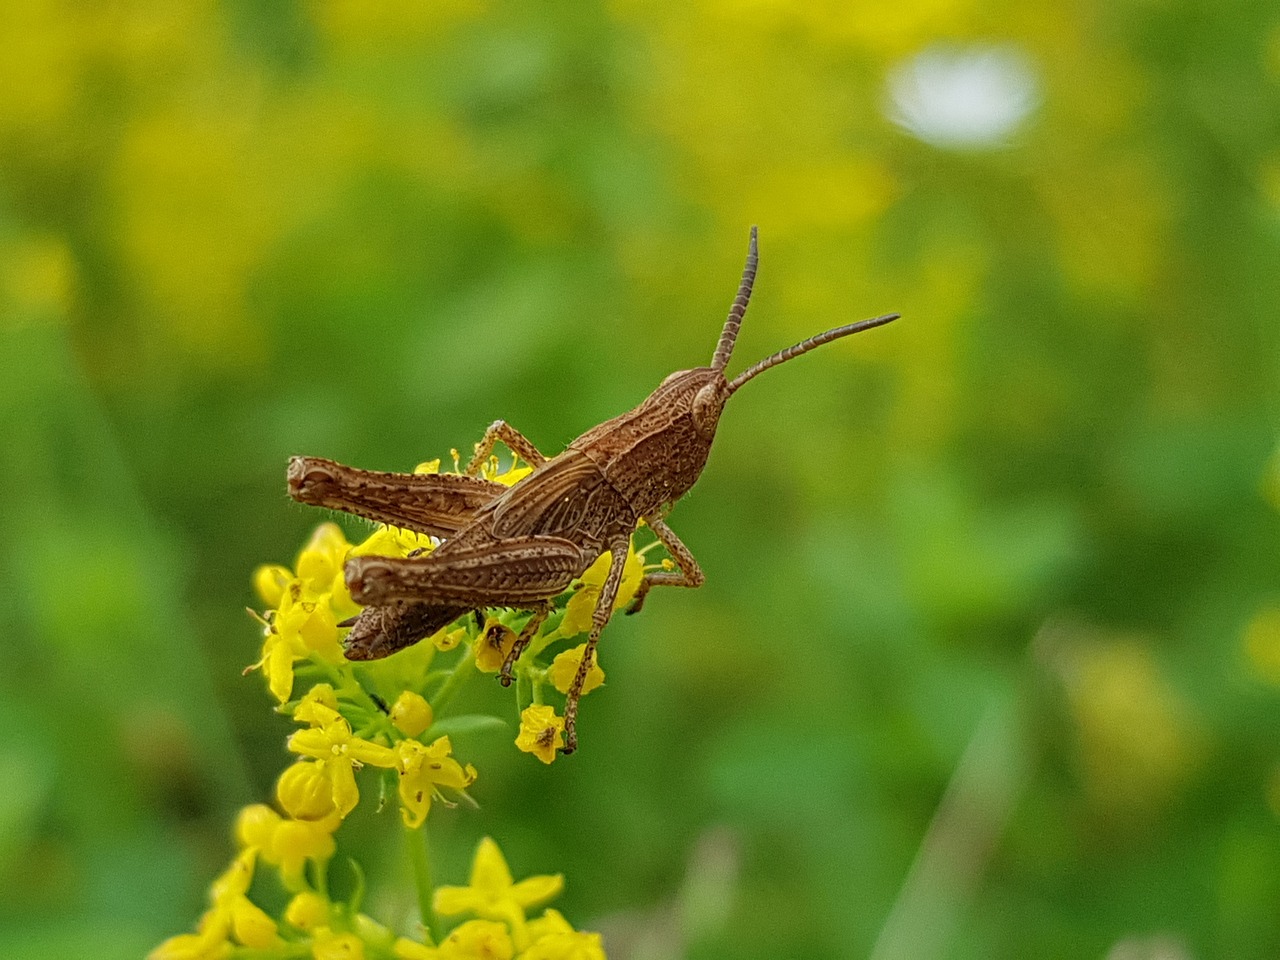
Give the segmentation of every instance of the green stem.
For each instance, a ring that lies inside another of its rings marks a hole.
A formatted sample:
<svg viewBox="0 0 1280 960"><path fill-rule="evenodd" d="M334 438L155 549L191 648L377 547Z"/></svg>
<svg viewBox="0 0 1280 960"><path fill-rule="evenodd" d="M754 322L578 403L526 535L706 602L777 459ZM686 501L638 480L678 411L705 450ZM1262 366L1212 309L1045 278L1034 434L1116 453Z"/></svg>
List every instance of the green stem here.
<svg viewBox="0 0 1280 960"><path fill-rule="evenodd" d="M456 692L459 686L476 671L474 652L469 648L463 651L461 658L436 694L431 703L434 712L439 714L447 703Z"/></svg>
<svg viewBox="0 0 1280 960"><path fill-rule="evenodd" d="M314 876L315 890L328 901L329 898L328 881L327 860L312 860Z"/></svg>
<svg viewBox="0 0 1280 960"><path fill-rule="evenodd" d="M422 926L426 929L433 944L440 943L442 936L439 920L433 908L433 889L431 877L426 833L424 829L405 827L405 834L410 860L413 870Z"/></svg>
<svg viewBox="0 0 1280 960"><path fill-rule="evenodd" d="M548 646L555 641L562 638L559 624L554 629L534 637L525 655L533 658L537 656Z"/></svg>

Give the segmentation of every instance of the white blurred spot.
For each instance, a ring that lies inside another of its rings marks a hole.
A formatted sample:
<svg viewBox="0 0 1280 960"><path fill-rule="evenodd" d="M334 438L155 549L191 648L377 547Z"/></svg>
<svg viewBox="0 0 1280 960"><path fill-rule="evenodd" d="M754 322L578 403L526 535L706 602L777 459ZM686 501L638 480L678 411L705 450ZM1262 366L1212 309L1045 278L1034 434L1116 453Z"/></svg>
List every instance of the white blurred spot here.
<svg viewBox="0 0 1280 960"><path fill-rule="evenodd" d="M1168 934L1145 938L1133 937L1124 939L1113 945L1106 956L1106 960L1193 960L1193 956L1183 942L1176 936Z"/></svg>
<svg viewBox="0 0 1280 960"><path fill-rule="evenodd" d="M1026 120L1040 102L1039 82L1032 62L1020 49L1010 45L956 47L939 45L927 49L895 67L887 79L887 112L891 120L924 142L945 149L978 149L998 147Z"/></svg>

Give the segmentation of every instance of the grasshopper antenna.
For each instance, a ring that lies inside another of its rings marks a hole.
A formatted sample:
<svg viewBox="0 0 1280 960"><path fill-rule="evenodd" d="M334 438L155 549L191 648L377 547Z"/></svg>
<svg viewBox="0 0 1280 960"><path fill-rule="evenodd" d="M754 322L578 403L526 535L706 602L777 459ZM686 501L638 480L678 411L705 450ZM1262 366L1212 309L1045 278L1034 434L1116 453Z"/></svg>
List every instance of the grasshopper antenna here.
<svg viewBox="0 0 1280 960"><path fill-rule="evenodd" d="M750 231L749 247L746 261L738 292L733 302L713 357L711 369L723 371L729 362L743 317L746 311L750 298L758 264L757 227L753 225Z"/></svg>
<svg viewBox="0 0 1280 960"><path fill-rule="evenodd" d="M770 356L752 366L728 383L728 391L730 395L748 381L767 369L792 359L828 342L859 332L886 324L899 318L900 314L892 313L832 329L803 341ZM726 323L725 334L721 340L722 346L730 326ZM754 250L754 229L753 231L753 252ZM736 324L733 331L736 335ZM729 350L733 345L731 340Z"/></svg>

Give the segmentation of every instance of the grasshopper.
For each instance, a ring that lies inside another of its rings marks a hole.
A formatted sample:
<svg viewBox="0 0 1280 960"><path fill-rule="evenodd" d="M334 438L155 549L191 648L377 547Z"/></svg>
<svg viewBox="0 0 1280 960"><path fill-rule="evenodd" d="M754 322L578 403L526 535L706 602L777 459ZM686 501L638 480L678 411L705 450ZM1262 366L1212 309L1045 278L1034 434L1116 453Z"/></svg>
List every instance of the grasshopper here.
<svg viewBox="0 0 1280 960"><path fill-rule="evenodd" d="M672 373L636 408L586 431L557 456L548 458L503 419L490 424L463 474L407 474L361 470L316 457L293 457L287 471L289 495L302 503L339 510L441 539L440 545L427 555L404 558L363 556L347 560L344 578L354 600L365 607L351 622L344 649L349 660L381 659L430 635L465 614L495 605L532 612L503 663L500 680L509 686L514 665L553 608L553 601L606 552L612 560L595 605L588 640L565 702L563 753L575 751L578 702L602 631L613 612L631 536L642 520L671 555L675 568L646 573L627 613L638 612L653 586L698 587L706 580L697 560L664 520L669 508L694 485L705 465L727 399L758 374L826 343L898 319L892 313L834 328L765 358L730 380L725 374L751 294L758 263L757 229L753 226L742 279L709 366ZM510 488L478 476L499 440L534 469Z"/></svg>

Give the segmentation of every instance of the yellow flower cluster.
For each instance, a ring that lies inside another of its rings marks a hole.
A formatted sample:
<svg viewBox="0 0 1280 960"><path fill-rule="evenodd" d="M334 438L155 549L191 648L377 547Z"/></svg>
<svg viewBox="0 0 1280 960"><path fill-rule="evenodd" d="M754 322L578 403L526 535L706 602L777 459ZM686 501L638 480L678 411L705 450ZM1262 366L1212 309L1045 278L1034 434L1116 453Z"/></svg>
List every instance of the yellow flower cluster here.
<svg viewBox="0 0 1280 960"><path fill-rule="evenodd" d="M467 887L441 886L434 892L433 909L440 917L473 915L440 939L439 945L398 935L367 915L331 901L325 893L305 886L293 894L278 922L248 898L257 862L273 862L266 846L280 827L270 820L268 807L250 807L242 814L239 829L242 849L229 868L211 885L210 907L200 919L195 933L173 936L150 953L147 960L224 960L237 955L237 947L252 948L256 957L298 958L306 955L318 960L356 960L391 956L399 960L606 960L599 934L575 930L559 912L549 908L531 920L526 912L558 896L564 885L561 875L539 875L515 882L497 844L487 837L481 841L474 857Z"/></svg>
<svg viewBox="0 0 1280 960"><path fill-rule="evenodd" d="M291 568L272 564L255 571L254 586L268 610L258 618L265 632L260 658L249 670L261 670L277 706L300 726L286 741L294 760L275 784L276 807L255 803L240 812L235 831L239 851L230 867L211 887L210 904L193 933L177 935L156 948L149 960L208 960L236 956L243 947L258 956L359 960L367 956L441 960L604 960L599 935L577 931L554 909L532 918L526 912L558 895L564 883L560 876L537 876L515 883L495 842L485 839L476 852L469 886L430 888L425 842L420 834L435 801L466 795L478 772L454 758L450 733L492 727L467 716L436 723L438 714L469 675L501 670L529 612L491 609L482 625L469 615L400 654L374 664L352 664L343 655L344 624L361 610L346 589L343 572L347 558L367 554L403 557L432 550L430 537L383 527L355 546L335 523L318 527ZM361 801L360 771L367 766L378 772L385 793L394 779L425 925L441 917L472 915L446 935L427 936L425 942L397 935L359 911L358 903L334 903L328 895L327 868L336 851L335 832ZM550 689L567 694L587 647L560 648L587 630L611 561L605 554L560 599L515 665L516 693L523 710L515 746L550 764L563 746L564 719L542 697ZM272 867L291 900L277 919L249 899L256 868ZM616 606L622 608L634 598L647 568L642 554L631 547ZM482 476L506 484L518 482L530 468L499 470L496 457L484 465ZM587 674L583 694L604 684L604 671L594 662ZM436 654L456 651L450 667L430 670ZM419 465L418 472L437 472L439 460ZM300 677L307 682L306 694L294 698Z"/></svg>
<svg viewBox="0 0 1280 960"><path fill-rule="evenodd" d="M277 564L260 567L253 576L257 594L271 609L263 620L265 640L260 660L251 669L263 669L271 692L282 705L291 698L296 664L301 660L331 665L343 662L339 625L361 609L351 598L343 578L343 567L348 557L370 554L403 557L415 551L432 549L431 538L384 526L356 547L348 542L337 524L325 523L317 529L297 559L296 572Z"/></svg>
<svg viewBox="0 0 1280 960"><path fill-rule="evenodd" d="M497 844L490 837L481 840L474 857L467 887L442 886L435 891L433 906L440 916L474 915L456 927L435 947L404 938L397 941L394 949L397 960L605 960L599 934L576 931L556 910L546 909L539 918L529 920L526 911L550 901L562 891L564 883L561 875L538 875L516 882Z"/></svg>

